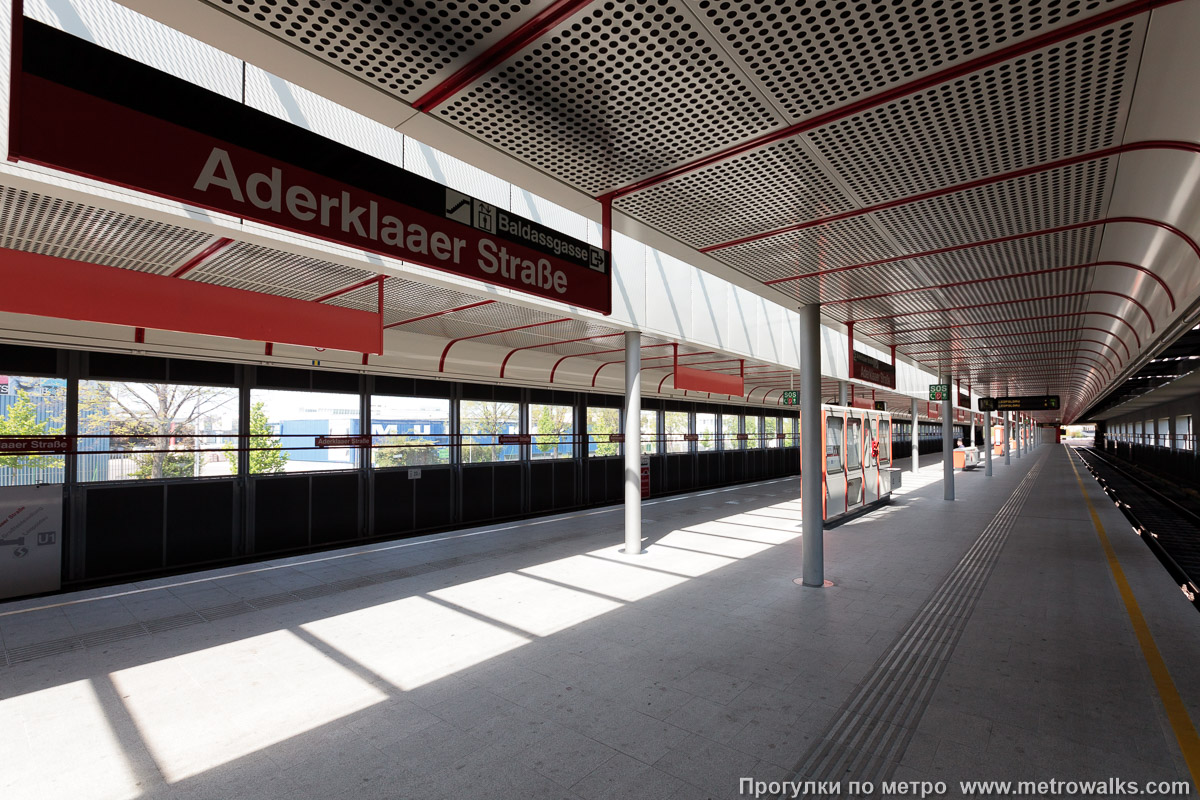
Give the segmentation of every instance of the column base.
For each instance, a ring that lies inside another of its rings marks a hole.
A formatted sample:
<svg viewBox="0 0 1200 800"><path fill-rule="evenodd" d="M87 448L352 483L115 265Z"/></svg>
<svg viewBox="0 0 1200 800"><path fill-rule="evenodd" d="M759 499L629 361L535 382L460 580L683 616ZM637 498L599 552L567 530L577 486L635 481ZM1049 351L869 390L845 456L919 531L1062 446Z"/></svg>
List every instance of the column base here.
<svg viewBox="0 0 1200 800"><path fill-rule="evenodd" d="M804 582L803 578L796 578L792 580L794 584L808 588L830 588L836 585L832 581L827 579L823 581L822 585L818 586L808 584Z"/></svg>
<svg viewBox="0 0 1200 800"><path fill-rule="evenodd" d="M622 554L627 554L627 548L623 547L619 548L618 552ZM635 555L640 554L645 554L648 552L645 548L634 553Z"/></svg>

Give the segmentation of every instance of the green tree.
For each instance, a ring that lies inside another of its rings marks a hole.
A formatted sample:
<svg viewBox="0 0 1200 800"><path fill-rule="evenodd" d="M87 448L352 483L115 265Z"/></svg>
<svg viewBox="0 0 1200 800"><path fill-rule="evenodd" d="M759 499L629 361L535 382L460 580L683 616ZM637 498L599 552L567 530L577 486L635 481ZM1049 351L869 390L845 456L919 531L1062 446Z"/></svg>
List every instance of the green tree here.
<svg viewBox="0 0 1200 800"><path fill-rule="evenodd" d="M588 408L587 412L588 422L588 431L591 437L590 444L595 446L593 456L618 456L620 444L608 440L608 435L619 433L619 413L617 409L607 408Z"/></svg>
<svg viewBox="0 0 1200 800"><path fill-rule="evenodd" d="M534 451L548 456L557 452L561 444L569 441L569 436L572 431L572 408L568 406L559 406L543 405L539 408L533 427L534 438L533 439Z"/></svg>
<svg viewBox="0 0 1200 800"><path fill-rule="evenodd" d="M232 401L234 390L211 387L158 383L84 381L80 383L79 414L81 433L86 436L111 434L127 437L124 441L113 438L109 443L114 451L127 453L138 448L160 452L132 453L136 468L132 475L141 478L187 477L195 474L194 440L192 431L209 415ZM172 439L175 447L188 452L170 452Z"/></svg>
<svg viewBox="0 0 1200 800"><path fill-rule="evenodd" d="M58 435L63 433L64 426L52 426L50 420L37 422L37 407L29 398L27 392L19 391L15 402L11 403L3 417L0 417L0 437L25 437ZM50 468L60 466L62 457L51 455L0 455L0 468L13 471L29 468Z"/></svg>
<svg viewBox="0 0 1200 800"><path fill-rule="evenodd" d="M281 449L281 440L274 436L269 424L263 400L253 404L251 410L249 447L253 449L249 453L249 468L251 474L267 474L283 472L290 455ZM237 466L238 454L233 445L225 445L226 458L230 465L232 474L237 474Z"/></svg>
<svg viewBox="0 0 1200 800"><path fill-rule="evenodd" d="M461 429L463 434L478 436L474 441L466 437L463 442L463 460L468 463L482 463L500 460L504 447L496 442L498 435L505 433L517 422L518 408L517 404L512 403L477 401L464 401L461 406L462 410Z"/></svg>
<svg viewBox="0 0 1200 800"><path fill-rule="evenodd" d="M387 436L372 449L373 464L377 468L412 466L418 466L437 463L438 459L435 440L430 439Z"/></svg>

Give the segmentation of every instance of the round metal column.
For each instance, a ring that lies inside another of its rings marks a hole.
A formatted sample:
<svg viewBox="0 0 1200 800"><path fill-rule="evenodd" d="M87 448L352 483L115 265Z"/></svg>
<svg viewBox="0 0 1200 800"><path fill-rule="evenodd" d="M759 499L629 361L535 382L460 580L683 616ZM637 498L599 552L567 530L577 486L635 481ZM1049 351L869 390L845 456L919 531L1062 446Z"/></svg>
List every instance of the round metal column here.
<svg viewBox="0 0 1200 800"><path fill-rule="evenodd" d="M802 537L803 569L802 579L805 586L820 587L824 586L823 551L823 511L822 460L824 456L822 444L820 348L820 304L809 304L799 308L799 332L801 387L800 406L801 423Z"/></svg>
<svg viewBox="0 0 1200 800"><path fill-rule="evenodd" d="M1011 427L1011 412L1005 411L1002 418L1003 432L1003 446L1004 460L1006 465L1011 464L1011 443L1010 439Z"/></svg>
<svg viewBox="0 0 1200 800"><path fill-rule="evenodd" d="M942 432L944 487L944 500L951 501L955 500L953 459L954 451L953 420L953 398L947 397L942 405ZM942 377L942 382L948 385L952 384L951 376L947 375Z"/></svg>
<svg viewBox="0 0 1200 800"><path fill-rule="evenodd" d="M989 410L985 415L984 440L983 444L985 451L985 475L990 478L993 474L992 459L992 415Z"/></svg>
<svg viewBox="0 0 1200 800"><path fill-rule="evenodd" d="M839 397L838 404L841 406L848 406L848 383L845 381L839 381Z"/></svg>
<svg viewBox="0 0 1200 800"><path fill-rule="evenodd" d="M625 479L624 483L625 513L625 546L622 552L629 554L642 554L641 485L641 460L642 450L640 438L641 384L640 333L627 331L624 336L625 348L625 388L624 429L625 433L624 452Z"/></svg>
<svg viewBox="0 0 1200 800"><path fill-rule="evenodd" d="M917 472L919 468L919 433L918 400L914 398L911 402L911 421L912 421L910 434L911 444L911 458L910 471Z"/></svg>

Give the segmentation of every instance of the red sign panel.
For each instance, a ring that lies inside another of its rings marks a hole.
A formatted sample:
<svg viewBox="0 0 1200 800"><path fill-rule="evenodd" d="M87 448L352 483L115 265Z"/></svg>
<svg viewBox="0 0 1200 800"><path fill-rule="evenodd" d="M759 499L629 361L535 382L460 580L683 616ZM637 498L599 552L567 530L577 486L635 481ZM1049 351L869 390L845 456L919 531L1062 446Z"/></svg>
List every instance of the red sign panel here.
<svg viewBox="0 0 1200 800"><path fill-rule="evenodd" d="M21 251L4 250L0 263L0 311L229 337L260 341L331 348L357 352L382 353L382 331L380 315L369 312L145 273Z"/></svg>
<svg viewBox="0 0 1200 800"><path fill-rule="evenodd" d="M0 438L0 455L22 455L55 454L67 453L71 450L69 438L65 436L36 436L32 437L8 437Z"/></svg>
<svg viewBox="0 0 1200 800"><path fill-rule="evenodd" d="M339 436L319 436L315 437L315 442L316 446L321 448L334 447L369 447L372 443L372 435L341 435Z"/></svg>
<svg viewBox="0 0 1200 800"><path fill-rule="evenodd" d="M732 396L744 396L744 380L739 376L685 367L675 366L674 385L676 389L698 391L724 394Z"/></svg>
<svg viewBox="0 0 1200 800"><path fill-rule="evenodd" d="M894 389L896 385L896 371L894 365L885 363L860 352L855 351L852 356L851 367L851 378L868 382Z"/></svg>
<svg viewBox="0 0 1200 800"><path fill-rule="evenodd" d="M734 435L735 440L742 441L748 440L750 434L744 433L738 433Z"/></svg>
<svg viewBox="0 0 1200 800"><path fill-rule="evenodd" d="M643 455L641 459L640 480L640 491L642 500L650 497L650 460L648 455Z"/></svg>
<svg viewBox="0 0 1200 800"><path fill-rule="evenodd" d="M498 443L502 445L527 445L532 443L532 438L530 434L500 434L498 437Z"/></svg>
<svg viewBox="0 0 1200 800"><path fill-rule="evenodd" d="M23 20L20 72L15 81L10 156L260 222L607 314L611 305L611 278L608 255L598 248L231 100L29 19Z"/></svg>

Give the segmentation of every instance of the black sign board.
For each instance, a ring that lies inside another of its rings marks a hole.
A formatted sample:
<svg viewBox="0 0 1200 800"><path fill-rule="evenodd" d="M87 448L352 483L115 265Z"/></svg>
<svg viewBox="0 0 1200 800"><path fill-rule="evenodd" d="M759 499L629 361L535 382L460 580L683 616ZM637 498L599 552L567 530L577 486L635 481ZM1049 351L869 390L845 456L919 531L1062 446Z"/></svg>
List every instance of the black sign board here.
<svg viewBox="0 0 1200 800"><path fill-rule="evenodd" d="M894 389L896 385L896 371L894 365L888 364L857 351L852 354L851 373L851 378L866 381Z"/></svg>
<svg viewBox="0 0 1200 800"><path fill-rule="evenodd" d="M881 411L887 411L887 406L885 401L874 401L874 410Z"/></svg>
<svg viewBox="0 0 1200 800"><path fill-rule="evenodd" d="M1060 397L1056 395L1008 397L996 398L980 398L978 408L982 411L1035 411L1056 410L1060 409Z"/></svg>

